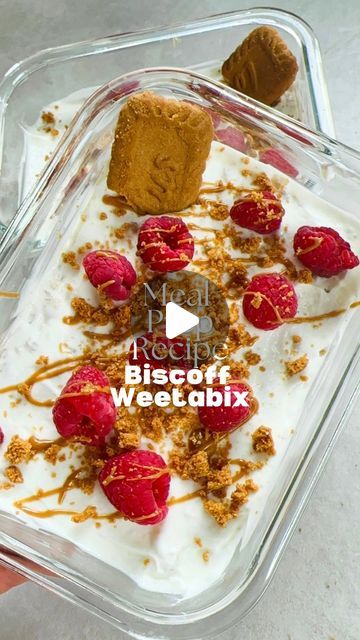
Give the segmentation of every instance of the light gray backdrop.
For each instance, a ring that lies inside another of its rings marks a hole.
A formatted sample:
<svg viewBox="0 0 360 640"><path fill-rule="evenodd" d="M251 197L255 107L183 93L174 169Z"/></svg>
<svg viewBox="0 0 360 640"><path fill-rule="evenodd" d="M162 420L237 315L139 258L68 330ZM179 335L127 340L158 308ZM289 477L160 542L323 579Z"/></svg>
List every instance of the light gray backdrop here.
<svg viewBox="0 0 360 640"><path fill-rule="evenodd" d="M224 640L235 638L243 640L360 640L360 629L359 476L360 410L359 405L339 441L308 508L286 552L273 582L261 602L242 624L224 636ZM214 13L256 6L256 1L224 0L63 0L0 0L0 73L4 73L10 65L42 48L107 34L184 21ZM260 6L274 6L294 11L312 25L320 41L338 139L360 149L360 0L274 0L270 2L259 0ZM123 640L122 634L91 616L37 587L29 584L0 597L0 640L84 640Z"/></svg>

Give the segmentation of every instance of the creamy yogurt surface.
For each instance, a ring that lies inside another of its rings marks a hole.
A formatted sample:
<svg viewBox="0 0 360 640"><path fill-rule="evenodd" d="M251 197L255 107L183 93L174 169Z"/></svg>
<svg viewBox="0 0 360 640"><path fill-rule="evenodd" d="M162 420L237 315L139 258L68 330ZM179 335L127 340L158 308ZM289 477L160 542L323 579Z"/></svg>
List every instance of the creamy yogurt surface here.
<svg viewBox="0 0 360 640"><path fill-rule="evenodd" d="M144 527L121 519L111 522L103 519L100 526L92 519L77 523L73 522L70 515L56 514L48 518L35 517L17 508L14 503L41 490L47 491L61 486L77 464L77 453L64 447L65 459L53 465L39 453L27 463L18 464L25 481L0 492L3 511L16 515L30 526L45 529L69 540L89 553L127 574L142 588L188 598L203 592L223 576L235 552L244 548L258 526L280 473L286 463L288 452L297 429L306 430L307 426L298 424L310 390L332 345L340 340L355 309L318 323L286 324L273 331L256 330L242 315L240 300L235 303L239 311L239 320L256 340L252 350L262 358L257 365L250 367L249 382L259 403L259 410L243 427L231 434L231 458L266 462L263 467L249 475L260 488L241 509L239 516L222 528L205 511L199 498L170 505L168 516L161 525ZM96 249L96 242L125 254L137 270L140 260L136 255L137 231L129 229L124 239L114 239L110 232L129 222L143 223L143 219L128 211L119 218L112 207L104 203L107 166L85 210L74 216L69 232L61 238L45 272L30 277L20 296L17 316L2 339L0 362L0 388L25 381L36 369L35 361L44 354L50 362L79 355L89 343L82 332L92 326L64 324L63 318L72 314L71 301L76 294L94 305L98 304L97 293L84 277L83 269L75 270L63 262L62 255L91 242ZM273 168L214 141L203 178L205 187L220 182L253 189L253 177L263 172L283 189L282 202L285 209L281 232L287 247L287 254L299 269L301 264L293 257L292 238L301 225L332 226L350 243L355 253L360 254L360 224L347 213L333 207ZM14 391L0 395L0 422L6 438L0 450L0 474L9 466L4 454L13 434L27 440L31 435L42 440L55 440L57 435L49 407L35 407ZM298 316L315 316L348 307L360 297L359 269L355 269L339 276L327 279L315 278L311 284L298 282L295 286L299 303ZM40 511L61 509L79 513L91 504L101 515L114 511L98 485L90 496L77 489L68 491L60 508L56 496L41 497L27 506ZM214 235L205 228L222 229L225 223L233 225L230 219L216 220L201 213L201 204L186 211L185 223L203 226L204 230L192 230L195 240L195 260L203 256L203 248L197 241L206 238L214 245ZM267 458L254 454L250 435L261 425L271 428L277 455ZM72 372L37 383L34 393L39 400L56 399ZM310 359L303 379L296 375L289 378L284 371L284 360L292 360L304 354ZM174 474L171 481L170 497L179 498L199 488L195 482L182 480ZM232 205L236 196L231 188L218 193L206 193L206 200ZM283 265L276 264L267 270L253 264L248 267L249 277L265 271L283 271ZM151 445L167 459L171 445L168 439ZM233 257L247 257L227 245L225 240L225 247ZM234 358L241 360L247 348L239 349ZM45 152L39 137L38 149L31 152L36 154ZM293 335L300 336L301 342L294 348ZM36 128L29 135L45 137ZM65 118L65 107L59 106L58 113ZM129 345L129 340L118 347L124 351ZM241 229L243 237L256 235ZM151 442L144 437L142 447ZM31 174L27 172L25 180L31 181Z"/></svg>

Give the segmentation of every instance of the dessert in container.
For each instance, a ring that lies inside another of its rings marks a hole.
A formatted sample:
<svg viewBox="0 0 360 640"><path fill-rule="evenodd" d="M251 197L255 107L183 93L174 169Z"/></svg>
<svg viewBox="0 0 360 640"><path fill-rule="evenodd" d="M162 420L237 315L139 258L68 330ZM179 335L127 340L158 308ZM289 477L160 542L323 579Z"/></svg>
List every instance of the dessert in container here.
<svg viewBox="0 0 360 640"><path fill-rule="evenodd" d="M53 48L42 51L14 65L5 75L0 85L0 224L7 225L28 191L30 184L26 177L26 164L34 165L34 159L26 133L46 106L80 90L86 90L73 101L75 109L94 88L121 74L137 69L162 65L196 69L205 75L209 74L217 80L221 77L220 68L223 61L247 34L258 25L270 25L277 29L298 59L299 71L295 84L287 93L284 100L279 106L285 113L298 119L311 128L318 129L333 137L334 131L318 42L311 28L300 18L293 14L277 9L257 8L219 15L178 26L112 36ZM40 162L36 162L36 175L44 164L43 153Z"/></svg>
<svg viewBox="0 0 360 640"><path fill-rule="evenodd" d="M0 535L2 560L44 586L103 618L135 637L190 638L211 638L242 619L258 600L270 581L285 546L307 501L359 391L359 309L354 308L349 313L347 325L339 344L335 338L310 391L297 429L280 467L277 480L253 535L237 548L227 569L210 588L190 598L179 598L174 595L142 589L123 573L38 523L30 526L19 516L0 510ZM358 197L360 185L360 154L325 136L314 132L249 99L242 99L236 92L195 73L165 68L139 71L118 78L95 92L80 110L39 180L0 241L0 291L22 291L28 283L41 282L42 275L51 264L52 257L60 238L65 237L74 219L86 206L93 194L100 174L108 162L114 128L119 110L130 96L145 90L204 106L221 126L236 128L246 140L245 154L257 158L263 149L272 149L291 167L292 179L310 194L315 194L331 207L339 207L358 221ZM18 299L2 298L0 321L1 341L4 346L14 322L20 320L21 307ZM17 365L21 379L21 360ZM39 567L27 564L33 560Z"/></svg>

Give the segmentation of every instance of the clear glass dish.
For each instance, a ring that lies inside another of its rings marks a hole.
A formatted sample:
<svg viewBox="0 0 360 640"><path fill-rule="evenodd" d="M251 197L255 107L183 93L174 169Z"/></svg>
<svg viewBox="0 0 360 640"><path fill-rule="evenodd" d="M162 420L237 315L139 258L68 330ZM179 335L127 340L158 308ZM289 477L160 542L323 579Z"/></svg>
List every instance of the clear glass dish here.
<svg viewBox="0 0 360 640"><path fill-rule="evenodd" d="M46 105L81 89L99 86L121 74L145 67L166 66L195 69L204 74L210 69L216 69L252 28L260 24L273 25L278 29L298 59L299 69L297 81L289 93L290 101L282 106L289 115L294 115L306 125L334 137L334 131L318 42L310 27L301 19L293 14L277 9L258 8L222 14L176 27L110 36L105 38L66 45L42 51L14 65L5 75L0 85L0 225L7 225L27 193L23 178L25 172L20 170L26 159L26 145L24 131L35 122Z"/></svg>
<svg viewBox="0 0 360 640"><path fill-rule="evenodd" d="M19 518L0 511L0 558L39 583L111 622L119 628L138 638L157 637L176 639L210 638L239 621L254 605L269 584L282 552L310 495L359 390L360 368L359 337L359 309L354 309L341 342L329 350L320 373L311 389L301 423L307 427L297 430L255 535L235 555L231 565L221 579L205 592L189 600L143 590L123 574L55 534L28 526ZM0 290L20 292L32 276L41 278L61 234L66 234L78 208L84 207L94 191L97 178L108 159L113 130L119 110L129 96L145 89L203 105L227 126L236 126L247 137L247 154L257 157L262 146L274 148L298 171L295 180L328 202L341 207L358 217L358 195L360 191L360 156L357 152L300 125L253 101L241 99L237 93L194 73L165 69L136 72L120 77L97 91L86 103L73 122L35 188L22 206L0 241ZM0 322L1 342L5 340L18 308L18 300L2 298ZM28 566L29 559L40 567Z"/></svg>

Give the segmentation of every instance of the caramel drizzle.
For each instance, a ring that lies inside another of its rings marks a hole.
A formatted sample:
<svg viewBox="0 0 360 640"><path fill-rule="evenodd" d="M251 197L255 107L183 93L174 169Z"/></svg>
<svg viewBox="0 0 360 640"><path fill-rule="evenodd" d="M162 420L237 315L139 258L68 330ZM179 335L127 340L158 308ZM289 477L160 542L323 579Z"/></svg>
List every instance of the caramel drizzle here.
<svg viewBox="0 0 360 640"><path fill-rule="evenodd" d="M15 502L14 506L25 513L34 517L43 518L47 518L60 515L81 516L83 512L65 509L57 509L35 510L24 505L31 503L36 502L44 498L58 495L57 501L60 506L63 502L65 497L70 490L77 488L76 481L80 473L85 470L85 467L80 467L69 474L62 485L53 489L46 491L40 491L30 496L21 499ZM121 513L117 511L107 514L94 514L88 519L98 520L105 519L111 522L116 519L124 517ZM50 444L46 441L38 441L40 446L46 448Z"/></svg>
<svg viewBox="0 0 360 640"><path fill-rule="evenodd" d="M36 452L36 453L40 453L45 451L52 445L56 445L62 447L67 446L67 442L64 438L60 437L54 440L42 440L38 439L34 436L29 437L29 442L31 445L32 450Z"/></svg>
<svg viewBox="0 0 360 640"><path fill-rule="evenodd" d="M193 499L197 497L201 497L202 489L201 489L196 490L196 491L185 494L182 496L176 498L174 497L170 498L167 502L167 506L172 506L178 504L186 502Z"/></svg>
<svg viewBox="0 0 360 640"><path fill-rule="evenodd" d="M303 255L308 253L318 248L322 243L324 239L323 237L311 237L308 239L314 240L313 244L304 249L299 248L296 252L296 255Z"/></svg>
<svg viewBox="0 0 360 640"><path fill-rule="evenodd" d="M126 479L128 483L129 482L136 482L140 480L148 480L157 479L161 477L166 474L169 474L169 470L168 467L159 468L157 467L140 465L136 463L132 463L132 466L136 468L137 466L141 471L144 469L149 469L155 472L149 475L140 476L130 478L125 475L119 475L117 476L112 474L113 469L106 478L101 481L103 485L107 486L113 482L118 480L122 480Z"/></svg>
<svg viewBox="0 0 360 640"><path fill-rule="evenodd" d="M323 314L312 316L305 316L301 317L301 316L283 320L284 323L300 324L305 323L311 322L315 322L336 317L344 313L349 310L346 308L342 308L340 309L331 311ZM354 304L349 306L351 308L359 303Z"/></svg>
<svg viewBox="0 0 360 640"><path fill-rule="evenodd" d="M283 323L300 324L304 323L321 321L326 319L330 319L338 316L346 312L350 309L355 307L360 306L360 301L357 301L350 304L348 308L342 308L321 314L313 316L299 316L292 318L282 318L276 306L270 301L266 295L260 292L250 292L245 291L243 295L250 295L254 296L258 293L272 308L276 316L277 320L270 322L277 323Z"/></svg>
<svg viewBox="0 0 360 640"><path fill-rule="evenodd" d="M97 289L100 293L101 292L109 286L115 283L115 280L112 279L112 280L107 281L103 283L100 285L98 285Z"/></svg>
<svg viewBox="0 0 360 640"><path fill-rule="evenodd" d="M14 299L18 299L20 297L20 293L19 292L1 291L0 292L0 298Z"/></svg>
<svg viewBox="0 0 360 640"><path fill-rule="evenodd" d="M36 406L49 407L53 406L54 402L53 400L40 401L33 397L32 393L32 389L34 385L45 380L51 379L69 371L72 371L81 361L85 359L85 356L77 356L63 359L44 365L37 370L22 383L18 383L4 388L0 388L0 394L16 391L23 395L28 402Z"/></svg>

